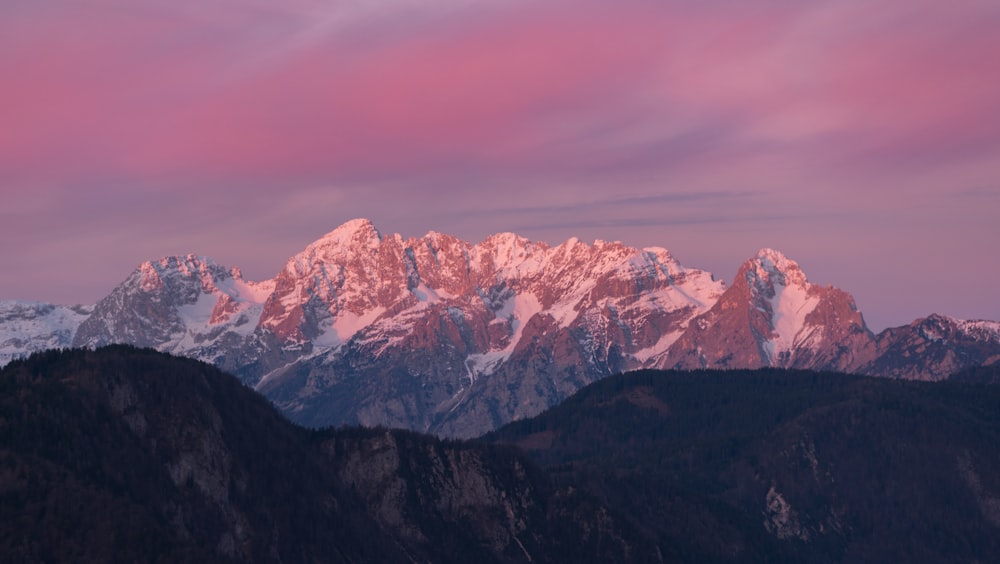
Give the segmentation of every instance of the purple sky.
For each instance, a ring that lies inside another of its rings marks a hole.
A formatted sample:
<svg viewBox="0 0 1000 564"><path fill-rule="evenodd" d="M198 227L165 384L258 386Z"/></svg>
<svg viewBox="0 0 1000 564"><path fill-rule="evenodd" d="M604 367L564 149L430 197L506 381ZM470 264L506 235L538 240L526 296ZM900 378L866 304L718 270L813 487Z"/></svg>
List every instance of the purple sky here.
<svg viewBox="0 0 1000 564"><path fill-rule="evenodd" d="M602 0L3 0L0 14L0 298L92 303L110 291L141 261L181 252L207 255L256 279L272 277L288 257L348 218L369 217L382 232L416 236L433 229L477 242L494 232L510 231L555 244L571 236L667 247L685 265L707 269L729 282L739 264L764 245L780 249L800 263L812 281L851 291L874 330L936 312L963 318L1000 318L1000 2L973 0L705 1Z"/></svg>

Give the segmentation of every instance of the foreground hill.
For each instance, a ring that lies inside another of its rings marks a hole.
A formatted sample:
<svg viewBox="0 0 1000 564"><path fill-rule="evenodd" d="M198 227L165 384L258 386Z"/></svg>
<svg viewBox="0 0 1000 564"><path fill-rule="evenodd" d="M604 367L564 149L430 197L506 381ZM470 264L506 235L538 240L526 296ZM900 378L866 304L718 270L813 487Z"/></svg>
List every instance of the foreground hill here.
<svg viewBox="0 0 1000 564"><path fill-rule="evenodd" d="M767 369L759 371L641 372L612 377L587 387L557 407L531 419L510 424L485 438L488 442L518 445L552 474L557 483L579 486L620 512L630 515L637 527L656 542L667 559L690 561L931 562L999 562L1000 554L1000 387L970 382L996 382L998 370L980 369L959 376L964 382L909 382L800 371Z"/></svg>
<svg viewBox="0 0 1000 564"><path fill-rule="evenodd" d="M46 352L10 364L0 372L0 553L10 562L97 562L120 561L177 562L253 561L258 562L497 562L650 559L656 554L652 544L634 534L632 527L583 495L552 486L544 472L510 448L442 441L406 432L361 429L313 432L292 425L257 394L211 366L150 351L118 346L89 351Z"/></svg>
<svg viewBox="0 0 1000 564"><path fill-rule="evenodd" d="M538 417L511 424L475 443L444 441L403 431L364 429L308 431L289 423L261 397L212 366L151 351L120 347L42 353L0 369L0 551L9 561L350 562L808 561L813 562L913 561L918 562L1000 562L1000 391L997 370L980 368L961 374L959 382L921 383L799 371L643 372L614 376L592 385Z"/></svg>
<svg viewBox="0 0 1000 564"><path fill-rule="evenodd" d="M934 315L874 335L849 292L811 282L795 261L772 249L762 249L743 263L729 287L708 272L685 266L663 247L633 248L618 242L569 240L553 246L505 232L475 244L438 232L412 238L381 234L369 220L355 219L335 228L288 259L271 280L247 281L240 271L192 254L144 262L94 306L70 307L0 300L0 365L38 350L59 347L97 347L117 342L145 347L210 362L263 393L291 419L309 427L352 424L398 427L465 439L544 411L584 386L615 373L640 369L746 369L773 367L836 371L904 379L941 380L962 369L1000 364L1000 322L965 321Z"/></svg>

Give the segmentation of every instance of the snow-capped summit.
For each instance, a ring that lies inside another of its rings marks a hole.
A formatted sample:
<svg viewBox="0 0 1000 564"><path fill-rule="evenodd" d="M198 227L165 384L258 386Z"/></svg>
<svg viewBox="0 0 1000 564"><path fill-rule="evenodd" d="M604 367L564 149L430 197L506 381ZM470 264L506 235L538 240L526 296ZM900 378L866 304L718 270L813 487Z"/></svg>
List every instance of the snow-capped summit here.
<svg viewBox="0 0 1000 564"><path fill-rule="evenodd" d="M327 253L338 254L365 249L371 250L377 247L383 237L369 219L358 218L348 221L329 232L307 246L305 250L301 255L312 257L323 256Z"/></svg>
<svg viewBox="0 0 1000 564"><path fill-rule="evenodd" d="M796 286L804 286L808 284L806 277L796 261L790 259L780 252L769 248L763 248L751 259L746 262L743 267L744 275L748 277L748 282L757 281L765 285Z"/></svg>
<svg viewBox="0 0 1000 564"><path fill-rule="evenodd" d="M792 366L792 356L797 350L808 349L814 350L821 347L826 327L812 316L824 298L828 300L845 299L850 302L849 309L853 308L853 299L845 294L834 296L824 289L810 284L798 264L781 253L772 249L762 249L755 257L747 262L742 269L751 293L750 298L752 306L764 314L770 331L761 336L767 363L771 365Z"/></svg>
<svg viewBox="0 0 1000 564"><path fill-rule="evenodd" d="M92 314L81 323L72 341L73 346L97 346L113 343L126 343L153 348L215 362L228 348L242 343L253 331L257 324L264 298L271 293L273 286L270 282L255 283L244 280L239 269L224 267L205 257L188 255L168 257L140 264L126 280L94 306Z"/></svg>
<svg viewBox="0 0 1000 564"><path fill-rule="evenodd" d="M874 349L874 337L867 327L851 296L839 289L811 284L797 262L772 249L762 249L752 258L743 263L733 284L709 312L694 321L668 357L667 364L685 367L729 368L770 366L848 370L865 361Z"/></svg>

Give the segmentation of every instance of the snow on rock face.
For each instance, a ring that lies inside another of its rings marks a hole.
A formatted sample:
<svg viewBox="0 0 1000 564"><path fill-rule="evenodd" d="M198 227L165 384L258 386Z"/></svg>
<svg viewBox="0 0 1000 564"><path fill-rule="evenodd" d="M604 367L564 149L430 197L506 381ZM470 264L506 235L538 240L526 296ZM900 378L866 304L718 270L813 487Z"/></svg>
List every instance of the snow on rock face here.
<svg viewBox="0 0 1000 564"><path fill-rule="evenodd" d="M751 299L755 306L767 315L771 331L763 343L769 365L784 366L798 347L819 347L823 329L807 321L822 299L820 289L811 285L797 263L772 249L762 249L748 264L744 275L752 292Z"/></svg>
<svg viewBox="0 0 1000 564"><path fill-rule="evenodd" d="M384 239L368 220L352 220L324 236L290 259L275 279L274 291L265 304L260 325L280 340L301 343L317 340L327 345L344 342L360 329L378 318L373 312L380 308L384 310L407 298L416 299L410 292L401 237L396 235Z"/></svg>
<svg viewBox="0 0 1000 564"><path fill-rule="evenodd" d="M658 366L670 368L753 368L767 366L844 370L856 369L874 353L874 337L867 328L850 295L835 288L814 285L809 282L797 263L772 249L763 249L742 265L733 284L705 314L699 316L675 342Z"/></svg>
<svg viewBox="0 0 1000 564"><path fill-rule="evenodd" d="M769 248L760 249L750 263L752 267L747 274L782 285L807 285L807 279L796 261L790 259L780 252Z"/></svg>
<svg viewBox="0 0 1000 564"><path fill-rule="evenodd" d="M434 417L453 413L460 418L465 408L479 409L478 388L487 380L505 381L529 364L538 378L567 379L556 386L542 385L525 390L505 387L499 402L525 416L525 406L545 407L599 377L618 370L641 366L665 347L692 317L710 308L726 287L708 273L682 267L662 248L637 249L615 242L584 243L574 238L554 247L509 233L496 234L475 245L435 231L408 241L397 235L375 237L367 224L353 224L348 237L341 228L293 258L279 275L261 321L261 329L289 342L300 342L310 358L262 378L258 388L279 400L281 407L291 413L316 413L317 398L334 393L345 376L367 370L381 385L414 393L394 398L391 405L375 399L360 399L363 419L427 430ZM485 423L480 425L448 429L449 434L467 434ZM321 415L311 424L326 424ZM413 389L413 377L422 383Z"/></svg>
<svg viewBox="0 0 1000 564"><path fill-rule="evenodd" d="M0 301L0 367L15 359L24 357L34 352L55 348L65 348L71 346L73 337L80 323L90 315L92 308L85 306L63 306L34 302L12 301Z"/></svg>
<svg viewBox="0 0 1000 564"><path fill-rule="evenodd" d="M979 341L988 342L1000 343L1000 322L981 320L956 320L959 330L971 338Z"/></svg>
<svg viewBox="0 0 1000 564"><path fill-rule="evenodd" d="M814 293L810 295L808 289L802 286L780 286L775 288L775 295L770 301L772 315L771 322L774 331L766 344L772 363L791 354L799 346L812 347L819 345L812 337L822 337L822 327L808 324L807 319L820 302L820 297Z"/></svg>
<svg viewBox="0 0 1000 564"><path fill-rule="evenodd" d="M108 296L94 306L93 313L81 323L72 341L73 346L98 346L111 343L127 343L214 361L221 352L218 348L218 341L241 342L252 333L258 322L264 299L273 289L271 282L257 283L245 281L238 269L227 269L204 257L188 255L171 257L143 263Z"/></svg>
<svg viewBox="0 0 1000 564"><path fill-rule="evenodd" d="M624 348L632 352L661 343L659 329L683 325L686 319L709 308L725 287L707 273L683 268L661 247L639 250L617 243L595 242L592 246L573 238L554 248L510 233L496 234L476 245L433 231L422 237L404 241L399 235L383 237L367 220L355 220L342 225L291 259L275 281L275 293L267 299L260 327L284 340L333 350L355 338L376 347L380 354L413 343L400 337L414 323L449 306L462 313L474 327L485 327L485 331L470 329L473 343L460 343L475 355L490 353L490 362L466 364L489 370L507 360L520 341L524 327L537 315L553 320L560 330L576 330L591 336L607 333L607 317L597 313L611 310L630 337Z"/></svg>

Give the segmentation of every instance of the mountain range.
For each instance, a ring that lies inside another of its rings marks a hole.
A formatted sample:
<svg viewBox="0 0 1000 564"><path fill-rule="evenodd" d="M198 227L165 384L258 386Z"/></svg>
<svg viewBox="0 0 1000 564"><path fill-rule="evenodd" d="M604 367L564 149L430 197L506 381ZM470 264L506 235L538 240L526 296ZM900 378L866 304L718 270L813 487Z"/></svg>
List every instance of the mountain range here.
<svg viewBox="0 0 1000 564"><path fill-rule="evenodd" d="M96 305L74 306L0 301L0 363L37 350L125 343L194 358L216 365L265 395L292 420L313 427L348 424L385 425L456 437L474 437L508 422L536 415L590 383L616 373L636 369L739 369L769 367L810 369L918 380L941 380L966 368L1000 364L1000 322L958 320L936 314L875 334L867 326L851 295L839 289L811 283L795 261L772 249L764 249L743 263L730 286L701 270L684 267L664 248L633 248L617 242L569 240L555 247L510 233L496 234L475 245L435 231L417 239L382 234L366 219L345 222L289 259L274 279L257 282L246 280L240 271L195 255L169 257L143 263Z"/></svg>

